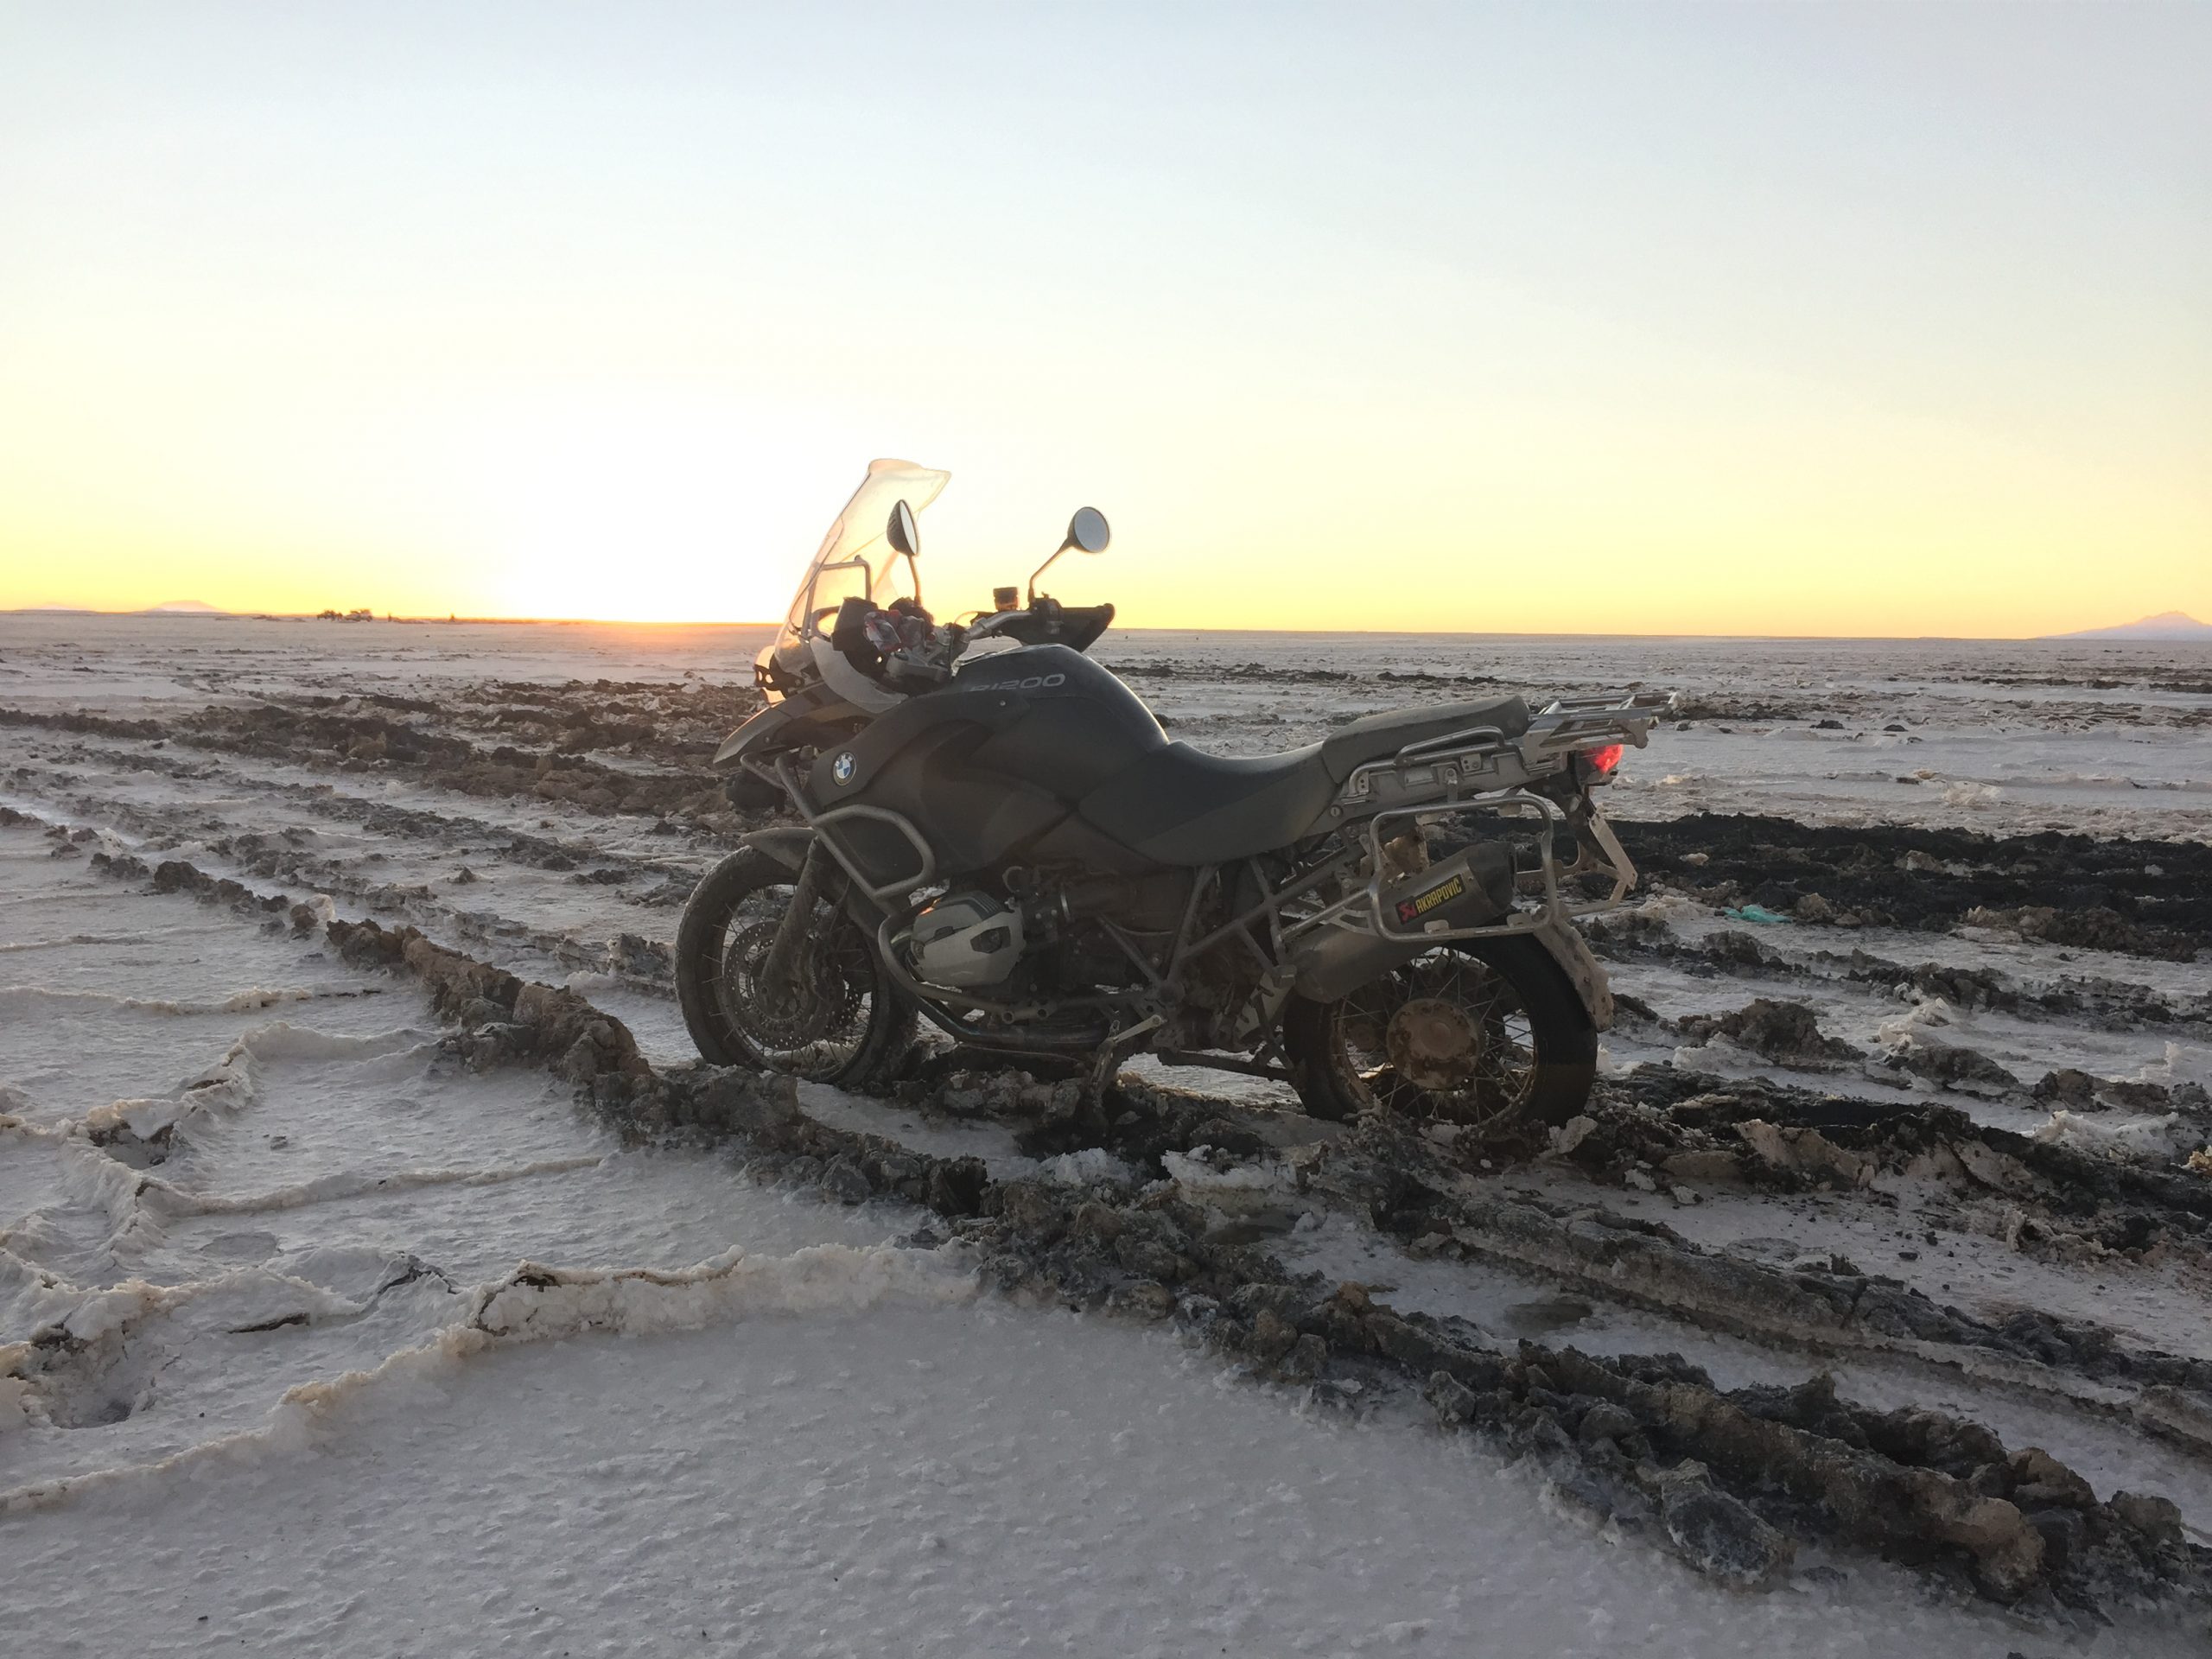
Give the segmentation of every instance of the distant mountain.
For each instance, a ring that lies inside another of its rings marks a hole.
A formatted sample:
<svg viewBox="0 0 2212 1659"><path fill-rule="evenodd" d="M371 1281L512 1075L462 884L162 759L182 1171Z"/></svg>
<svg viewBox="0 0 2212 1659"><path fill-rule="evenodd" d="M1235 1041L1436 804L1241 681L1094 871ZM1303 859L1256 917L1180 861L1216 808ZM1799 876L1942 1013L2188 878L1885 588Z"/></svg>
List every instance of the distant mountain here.
<svg viewBox="0 0 2212 1659"><path fill-rule="evenodd" d="M2187 641L2212 643L2212 626L2196 620L2180 611L2170 611L2120 626L2044 637L2059 639L2103 639L2152 642Z"/></svg>
<svg viewBox="0 0 2212 1659"><path fill-rule="evenodd" d="M213 615L230 614L219 607L195 600L181 600L165 602L147 607L141 614L209 614Z"/></svg>

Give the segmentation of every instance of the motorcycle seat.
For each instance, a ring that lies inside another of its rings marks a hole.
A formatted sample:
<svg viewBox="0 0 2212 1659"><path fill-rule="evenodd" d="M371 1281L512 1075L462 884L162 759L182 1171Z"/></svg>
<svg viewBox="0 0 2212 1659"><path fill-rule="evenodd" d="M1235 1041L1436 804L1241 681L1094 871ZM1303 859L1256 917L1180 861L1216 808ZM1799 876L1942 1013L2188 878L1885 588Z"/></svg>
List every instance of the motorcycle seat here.
<svg viewBox="0 0 2212 1659"><path fill-rule="evenodd" d="M1511 738L1525 733L1530 718L1522 698L1508 696L1382 713L1350 721L1320 743L1296 751L1251 758L1216 757L1177 741L1153 750L1117 773L1078 802L1080 817L1116 840L1160 863L1188 867L1219 863L1284 848L1308 833L1357 766L1390 757L1408 745L1487 728Z"/></svg>
<svg viewBox="0 0 2212 1659"><path fill-rule="evenodd" d="M1321 758L1332 780L1340 785L1359 765L1388 759L1409 744L1448 737L1461 732L1491 728L1507 739L1524 734L1530 721L1528 708L1520 696L1458 702L1387 712L1357 719L1336 729L1320 746Z"/></svg>
<svg viewBox="0 0 2212 1659"><path fill-rule="evenodd" d="M1110 837L1160 863L1185 866L1215 864L1281 849L1300 838L1327 806L1338 788L1324 761L1323 746L1255 758L1219 758L1177 741L1150 751L1078 802L1079 816Z"/></svg>

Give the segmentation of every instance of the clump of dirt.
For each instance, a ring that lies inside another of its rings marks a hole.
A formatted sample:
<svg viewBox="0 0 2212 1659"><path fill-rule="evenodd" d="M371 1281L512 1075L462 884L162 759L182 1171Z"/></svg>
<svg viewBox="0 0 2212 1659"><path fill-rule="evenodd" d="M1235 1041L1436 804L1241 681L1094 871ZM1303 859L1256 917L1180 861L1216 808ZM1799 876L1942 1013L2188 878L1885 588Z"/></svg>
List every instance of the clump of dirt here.
<svg viewBox="0 0 2212 1659"><path fill-rule="evenodd" d="M1682 938L1662 918L1642 910L1627 910L1589 918L1580 927L1596 954L1617 960L1659 958L1675 962L1691 973L1744 975L1762 977L1789 976L1804 972L1772 951L1751 934L1739 929L1718 929L1694 940Z"/></svg>
<svg viewBox="0 0 2212 1659"><path fill-rule="evenodd" d="M1739 1009L1721 1016L1685 1016L1677 1027L1691 1041L1706 1042L1717 1036L1776 1063L1802 1070L1834 1069L1862 1059L1859 1051L1850 1043L1823 1034L1813 1010L1806 1004L1761 997Z"/></svg>
<svg viewBox="0 0 2212 1659"><path fill-rule="evenodd" d="M1625 954L1636 949L1663 952L1681 943L1669 922L1643 908L1629 908L1587 918L1580 925L1586 941L1605 954Z"/></svg>
<svg viewBox="0 0 2212 1659"><path fill-rule="evenodd" d="M234 879L213 877L185 861L162 861L150 871L153 888L157 893L187 893L240 910L285 914L291 911L291 899L283 895L259 895ZM90 866L107 874L127 876L147 874L147 866L137 858L94 855Z"/></svg>
<svg viewBox="0 0 2212 1659"><path fill-rule="evenodd" d="M1972 1010L1982 1008L2011 1011L2020 1007L2020 994L1999 975L1991 970L1924 963L1907 972L1904 982L1922 996L1939 1000L1961 1009Z"/></svg>
<svg viewBox="0 0 2212 1659"><path fill-rule="evenodd" d="M1941 1087L1977 1093L2010 1093L2023 1087L2019 1079L2000 1065L1978 1051L1966 1046L1942 1043L1920 1035L1893 1048L1887 1058L1890 1065L1937 1084Z"/></svg>
<svg viewBox="0 0 2212 1659"><path fill-rule="evenodd" d="M2030 1090L2035 1099L2076 1111L2103 1110L2103 1104L2096 1097L2097 1077L2074 1067L2049 1071Z"/></svg>
<svg viewBox="0 0 2212 1659"><path fill-rule="evenodd" d="M1249 1121L1225 1108L1220 1100L1133 1078L1120 1079L1098 1098L1090 1097L1076 1077L1041 1077L1029 1071L982 1065L947 1068L940 1064L893 1086L893 1096L906 1104L963 1116L985 1116L1014 1122L1016 1146L1029 1157L1046 1158L1100 1147L1142 1168L1159 1169L1163 1154L1207 1145L1241 1158L1258 1155L1265 1145Z"/></svg>
<svg viewBox="0 0 2212 1659"><path fill-rule="evenodd" d="M1837 906L1816 891L1799 896L1792 908L1795 919L1807 924L1832 925L1846 928L1872 927L1890 925L1886 912L1871 910L1862 911Z"/></svg>
<svg viewBox="0 0 2212 1659"><path fill-rule="evenodd" d="M374 921L327 923L326 934L343 960L359 967L406 967L429 987L434 1012L466 1027L465 1035L454 1040L454 1051L474 1065L522 1061L542 1064L569 1081L588 1085L601 1076L650 1077L650 1068L627 1028L573 991L520 980L510 973L435 944L411 926L386 930Z"/></svg>
<svg viewBox="0 0 2212 1659"><path fill-rule="evenodd" d="M2012 931L2028 940L2176 961L2193 960L2202 941L2165 928L2142 925L2101 905L2078 911L2063 910L2050 906L2027 906L2007 910L1977 906L1962 918L1966 925Z"/></svg>
<svg viewBox="0 0 2212 1659"><path fill-rule="evenodd" d="M1668 711L1668 717L1680 721L1726 721L1755 724L1800 721L1809 710L1809 704L1724 694L1680 693Z"/></svg>

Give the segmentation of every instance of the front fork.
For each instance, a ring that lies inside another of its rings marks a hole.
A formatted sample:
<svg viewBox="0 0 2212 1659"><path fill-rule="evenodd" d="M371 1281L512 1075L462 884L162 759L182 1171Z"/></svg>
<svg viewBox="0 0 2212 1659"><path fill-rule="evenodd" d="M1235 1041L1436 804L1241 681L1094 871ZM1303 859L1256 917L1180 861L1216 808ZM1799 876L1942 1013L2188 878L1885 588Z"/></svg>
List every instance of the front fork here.
<svg viewBox="0 0 2212 1659"><path fill-rule="evenodd" d="M810 840L798 873L794 896L780 920L760 976L764 987L773 995L796 995L796 966L802 959L813 911L830 880L831 861L816 840Z"/></svg>

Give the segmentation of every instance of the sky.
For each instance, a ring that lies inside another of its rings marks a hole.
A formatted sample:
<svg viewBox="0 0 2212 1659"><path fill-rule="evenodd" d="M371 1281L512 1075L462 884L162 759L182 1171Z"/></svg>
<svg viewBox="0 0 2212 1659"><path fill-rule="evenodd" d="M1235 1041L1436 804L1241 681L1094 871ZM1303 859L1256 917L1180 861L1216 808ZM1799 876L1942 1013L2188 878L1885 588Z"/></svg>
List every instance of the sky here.
<svg viewBox="0 0 2212 1659"><path fill-rule="evenodd" d="M1114 600L1129 626L2020 637L2178 609L2212 617L2212 4L1594 4L1039 7L499 3L130 6L0 0L0 607L206 602L231 609L723 620L771 619L871 457L898 454L954 475L922 520L925 598L946 613L1027 575L1086 503L1114 524L1109 552L1056 567L1051 587L1070 601Z"/></svg>

